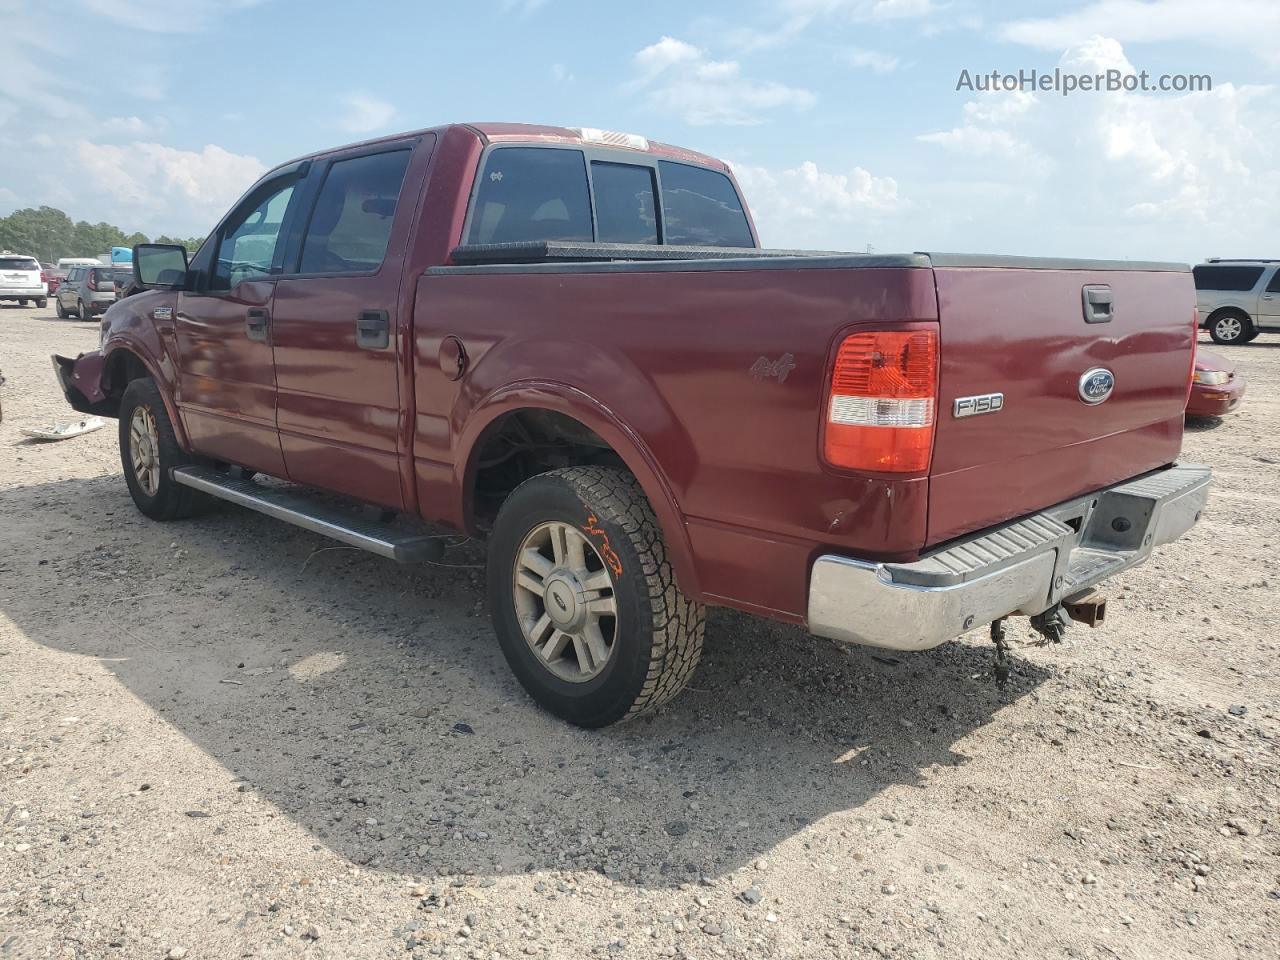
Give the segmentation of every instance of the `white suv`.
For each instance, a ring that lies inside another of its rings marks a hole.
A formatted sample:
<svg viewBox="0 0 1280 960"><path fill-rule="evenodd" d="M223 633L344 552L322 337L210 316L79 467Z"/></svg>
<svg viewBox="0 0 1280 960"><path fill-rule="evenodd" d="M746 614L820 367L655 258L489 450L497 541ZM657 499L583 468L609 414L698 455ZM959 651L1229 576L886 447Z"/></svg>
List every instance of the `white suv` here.
<svg viewBox="0 0 1280 960"><path fill-rule="evenodd" d="M1280 260L1211 258L1193 269L1199 312L1203 324L1217 344L1241 344L1251 342L1261 332L1280 332Z"/></svg>
<svg viewBox="0 0 1280 960"><path fill-rule="evenodd" d="M0 301L15 300L23 307L29 301L34 301L37 307L42 308L47 304L47 287L43 279L40 263L33 257L6 252L0 253Z"/></svg>

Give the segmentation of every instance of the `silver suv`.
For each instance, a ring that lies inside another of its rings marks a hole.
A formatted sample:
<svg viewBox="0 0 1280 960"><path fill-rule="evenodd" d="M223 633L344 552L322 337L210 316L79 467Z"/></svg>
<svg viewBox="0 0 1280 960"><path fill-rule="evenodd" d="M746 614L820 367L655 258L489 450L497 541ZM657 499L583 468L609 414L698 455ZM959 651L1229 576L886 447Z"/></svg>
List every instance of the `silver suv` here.
<svg viewBox="0 0 1280 960"><path fill-rule="evenodd" d="M1193 269L1199 312L1203 325L1217 344L1245 344L1256 338L1260 332L1280 332L1280 260L1211 258Z"/></svg>
<svg viewBox="0 0 1280 960"><path fill-rule="evenodd" d="M90 319L94 314L104 312L116 299L115 278L117 273L125 269L104 264L96 266L79 265L71 267L66 279L60 284L54 294L56 313L59 318L75 317L83 320Z"/></svg>

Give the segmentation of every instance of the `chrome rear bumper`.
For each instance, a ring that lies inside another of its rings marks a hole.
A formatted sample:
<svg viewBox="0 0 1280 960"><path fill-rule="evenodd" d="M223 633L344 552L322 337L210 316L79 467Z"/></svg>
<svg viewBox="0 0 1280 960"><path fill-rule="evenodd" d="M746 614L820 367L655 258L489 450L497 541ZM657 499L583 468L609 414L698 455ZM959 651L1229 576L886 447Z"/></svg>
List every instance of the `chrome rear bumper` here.
<svg viewBox="0 0 1280 960"><path fill-rule="evenodd" d="M809 588L808 627L817 636L900 650L928 649L1008 614L1036 614L1146 560L1154 548L1177 539L1196 523L1207 500L1212 470L1201 465L1176 465L1073 500L956 542L913 563L879 564L828 554L815 560Z"/></svg>

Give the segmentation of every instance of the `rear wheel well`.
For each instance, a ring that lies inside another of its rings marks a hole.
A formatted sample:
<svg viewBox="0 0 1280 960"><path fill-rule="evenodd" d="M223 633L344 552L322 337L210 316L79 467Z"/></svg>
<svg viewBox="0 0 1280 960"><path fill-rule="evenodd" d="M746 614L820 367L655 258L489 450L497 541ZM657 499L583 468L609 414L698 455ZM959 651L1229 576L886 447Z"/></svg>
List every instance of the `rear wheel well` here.
<svg viewBox="0 0 1280 960"><path fill-rule="evenodd" d="M467 474L467 527L488 534L502 504L514 489L530 477L563 467L596 465L628 468L616 451L594 431L573 417L552 410L529 408L504 414L489 425L474 446Z"/></svg>
<svg viewBox="0 0 1280 960"><path fill-rule="evenodd" d="M1213 311L1205 321L1205 326L1207 327L1220 318L1227 315L1233 315L1251 321L1250 315L1242 308L1235 306L1225 306Z"/></svg>

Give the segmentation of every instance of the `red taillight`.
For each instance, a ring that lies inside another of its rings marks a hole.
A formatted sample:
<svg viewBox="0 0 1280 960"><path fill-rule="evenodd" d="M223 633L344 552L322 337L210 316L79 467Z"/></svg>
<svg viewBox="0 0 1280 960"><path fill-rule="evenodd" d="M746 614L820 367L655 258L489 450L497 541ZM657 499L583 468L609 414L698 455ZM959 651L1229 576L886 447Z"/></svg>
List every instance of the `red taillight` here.
<svg viewBox="0 0 1280 960"><path fill-rule="evenodd" d="M97 291L97 277L96 272L90 270L86 282L86 286L89 291Z"/></svg>
<svg viewBox="0 0 1280 960"><path fill-rule="evenodd" d="M891 472L924 472L930 465L934 434L938 363L938 336L936 330L859 332L847 337L841 344L835 362L827 405L823 444L824 457L831 465L852 469Z"/></svg>

